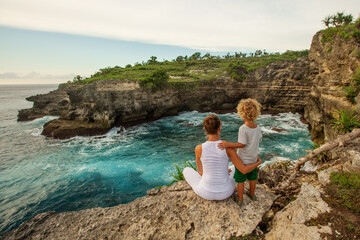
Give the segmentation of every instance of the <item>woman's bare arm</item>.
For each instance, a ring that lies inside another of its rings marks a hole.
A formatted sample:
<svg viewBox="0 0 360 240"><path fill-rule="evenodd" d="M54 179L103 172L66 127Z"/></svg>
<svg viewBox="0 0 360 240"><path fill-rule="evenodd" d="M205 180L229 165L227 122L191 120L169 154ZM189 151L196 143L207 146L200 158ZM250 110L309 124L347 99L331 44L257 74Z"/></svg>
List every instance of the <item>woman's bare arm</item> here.
<svg viewBox="0 0 360 240"><path fill-rule="evenodd" d="M197 165L198 172L201 176L203 174L203 170L202 163L200 159L202 154L202 145L197 145L195 149L196 167Z"/></svg>
<svg viewBox="0 0 360 240"><path fill-rule="evenodd" d="M233 148L229 148L227 149L226 150L227 154L235 166L241 173L245 174L253 170L259 165L262 163L260 158L258 155L258 161L255 163L247 165L243 164L243 163L239 157L236 152Z"/></svg>

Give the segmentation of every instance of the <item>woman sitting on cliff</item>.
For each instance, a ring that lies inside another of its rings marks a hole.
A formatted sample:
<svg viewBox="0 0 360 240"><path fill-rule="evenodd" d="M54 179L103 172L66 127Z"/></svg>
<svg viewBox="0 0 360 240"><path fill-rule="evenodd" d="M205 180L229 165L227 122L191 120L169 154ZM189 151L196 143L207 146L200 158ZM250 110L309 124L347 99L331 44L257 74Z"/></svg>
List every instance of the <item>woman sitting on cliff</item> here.
<svg viewBox="0 0 360 240"><path fill-rule="evenodd" d="M233 178L234 172L234 165L230 169L228 168L229 158L238 170L244 174L251 171L261 164L261 160L259 160L255 163L247 165L244 165L233 148L221 149L216 146L221 142L220 138L221 124L220 118L216 115L209 115L204 118L204 128L207 134L208 141L200 145L196 146L195 151L196 163L198 172L191 168L185 168L183 172L184 178L192 188L196 194L205 199L210 200L222 200L230 197L233 193L235 185L235 182Z"/></svg>

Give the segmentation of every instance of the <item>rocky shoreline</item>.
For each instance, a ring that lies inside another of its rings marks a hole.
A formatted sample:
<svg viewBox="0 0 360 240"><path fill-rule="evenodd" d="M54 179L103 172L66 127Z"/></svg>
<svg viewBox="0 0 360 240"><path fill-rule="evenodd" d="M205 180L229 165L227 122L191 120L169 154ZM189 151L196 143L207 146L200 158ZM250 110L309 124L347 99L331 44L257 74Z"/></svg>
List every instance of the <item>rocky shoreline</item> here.
<svg viewBox="0 0 360 240"><path fill-rule="evenodd" d="M239 99L256 96L257 100L262 104L264 111L275 112L302 111L306 104L305 100L311 89L311 82L308 78L309 72L309 60L305 58L269 64L266 68L259 69L247 75L246 79L239 81L234 80L225 73L213 81L196 82L197 87L192 87L193 83L189 83L189 87L168 87L158 90L148 89L141 87L138 82L123 80L110 80L98 81L85 85L70 84L60 85L58 89L50 93L31 97L27 99L34 102L33 108L21 110L18 116L19 121L29 120L46 115L59 115L60 118L45 124L43 134L48 137L59 138L67 138L79 135L85 136L101 134L116 126L129 126L158 119L165 116L171 116L183 111L234 111Z"/></svg>

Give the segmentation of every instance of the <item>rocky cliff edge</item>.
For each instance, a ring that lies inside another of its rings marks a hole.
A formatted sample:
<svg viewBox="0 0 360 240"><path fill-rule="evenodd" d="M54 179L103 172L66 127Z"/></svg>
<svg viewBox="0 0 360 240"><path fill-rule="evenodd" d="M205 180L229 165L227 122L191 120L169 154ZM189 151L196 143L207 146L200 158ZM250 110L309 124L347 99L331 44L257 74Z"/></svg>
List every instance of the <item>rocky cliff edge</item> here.
<svg viewBox="0 0 360 240"><path fill-rule="evenodd" d="M157 119L164 116L174 115L182 111L213 111L217 110L234 111L239 100L248 97L256 98L262 105L264 110L282 112L287 111L302 111L306 103L305 99L310 92L311 82L308 78L309 70L309 61L305 57L297 60L291 60L269 64L267 67L259 69L247 75L246 79L239 81L234 80L225 72L212 81L203 81L188 83L181 87L167 87L157 90L140 87L139 82L124 80L110 80L98 81L85 85L69 84L61 85L58 90L48 94L27 98L35 103L33 108L20 110L18 120L28 120L47 115L60 115L59 119L51 121L44 126L43 135L55 138L67 138L79 135L92 135L101 134L116 126L127 126Z"/></svg>

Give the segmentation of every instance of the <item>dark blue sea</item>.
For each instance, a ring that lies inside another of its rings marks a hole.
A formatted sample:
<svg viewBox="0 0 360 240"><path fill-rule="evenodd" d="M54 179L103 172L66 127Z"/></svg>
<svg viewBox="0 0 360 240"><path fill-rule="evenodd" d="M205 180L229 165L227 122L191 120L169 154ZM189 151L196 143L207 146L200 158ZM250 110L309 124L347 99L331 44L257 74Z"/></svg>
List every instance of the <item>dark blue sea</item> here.
<svg viewBox="0 0 360 240"><path fill-rule="evenodd" d="M40 93L46 93L57 88L57 85L0 85L0 233L8 231L38 214L49 211L63 212L98 207L109 207L128 202L145 195L148 189L167 184L173 180L170 174L175 171L173 163L181 163L186 159L194 162L194 147L206 140L202 128L202 119L210 113L185 112L173 117L167 117L153 122L132 127L120 132L120 128L115 128L101 137L77 137L66 140L46 139L41 133L43 124L56 117L50 116L28 122L16 122L18 110L31 107L32 103L25 101L26 97ZM261 127L263 134L263 141L260 147L260 155L264 161L270 162L276 159L288 159L295 160L306 153L302 149L310 149L312 145L306 124L301 123L299 114L285 113L276 115L262 115L257 122ZM243 123L235 113L219 115L223 123L222 138L229 141L237 141L238 127ZM279 133L274 128L285 129Z"/></svg>

